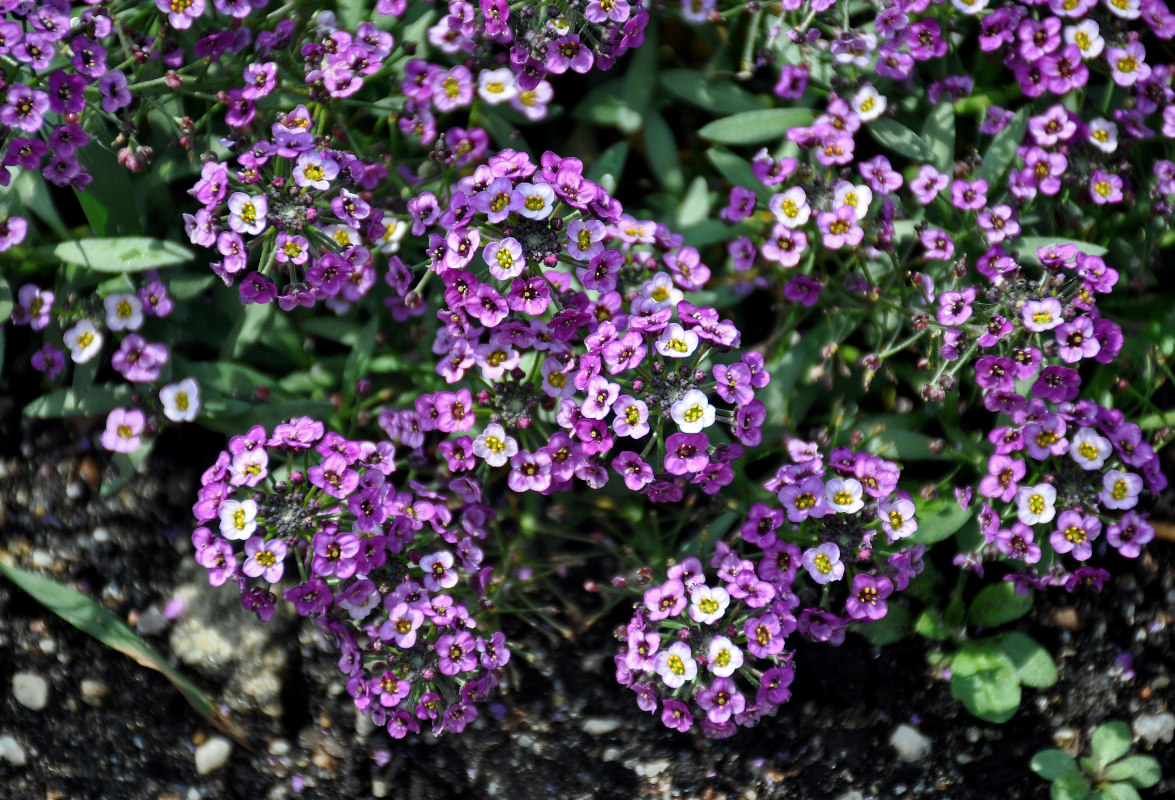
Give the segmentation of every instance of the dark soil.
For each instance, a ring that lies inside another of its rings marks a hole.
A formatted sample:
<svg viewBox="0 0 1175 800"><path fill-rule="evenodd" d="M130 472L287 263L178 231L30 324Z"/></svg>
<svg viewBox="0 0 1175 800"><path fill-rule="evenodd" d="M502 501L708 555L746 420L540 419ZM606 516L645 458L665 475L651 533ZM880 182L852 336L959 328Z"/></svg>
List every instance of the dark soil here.
<svg viewBox="0 0 1175 800"><path fill-rule="evenodd" d="M709 741L669 732L612 679L612 619L570 642L520 630L529 658L514 658L510 690L461 736L399 742L357 723L328 642L310 625L294 624L280 640L286 656L278 715L233 712L251 749L236 745L227 764L205 776L196 773L195 746L218 732L163 678L69 626L5 580L0 579L0 736L13 735L28 759L21 767L0 758L0 799L9 800L260 798L580 798L949 798L953 800L1048 797L1048 785L1028 769L1033 752L1062 744L1081 746L1098 722L1167 712L1172 705L1172 610L1175 606L1175 559L1168 544L1158 544L1096 595L1048 594L1019 627L1045 645L1059 664L1060 678L1051 690L1026 690L1020 712L1008 723L993 726L971 717L927 667L925 642L911 640L878 651L856 635L840 647L800 646L793 699L778 716L728 740ZM105 458L89 448L92 431L79 427L25 423L10 408L0 416L0 558L82 587L117 615L134 621L169 601L190 554L188 508L209 436L176 437L162 443L150 469L108 500L96 492ZM39 712L23 707L12 696L12 675L31 670L50 683L50 704ZM930 755L914 763L898 762L889 736L905 722L930 739ZM1153 749L1167 776L1148 796L1175 796L1175 755L1161 743ZM215 698L225 689L211 673L192 673ZM1114 662L1123 652L1133 655L1133 677ZM167 631L144 637L169 654ZM97 698L92 681L109 691Z"/></svg>

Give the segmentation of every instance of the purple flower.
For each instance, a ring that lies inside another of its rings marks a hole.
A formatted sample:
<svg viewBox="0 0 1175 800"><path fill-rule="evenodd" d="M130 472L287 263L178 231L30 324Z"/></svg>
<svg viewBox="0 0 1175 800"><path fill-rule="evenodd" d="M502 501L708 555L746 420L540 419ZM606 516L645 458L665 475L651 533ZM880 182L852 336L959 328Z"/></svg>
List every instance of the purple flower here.
<svg viewBox="0 0 1175 800"><path fill-rule="evenodd" d="M140 444L140 437L145 427L145 416L141 410L137 409L128 410L120 407L111 411L107 417L106 428L101 437L101 444L108 450L115 452L128 453L137 450Z"/></svg>
<svg viewBox="0 0 1175 800"><path fill-rule="evenodd" d="M0 124L32 133L40 129L44 120L43 115L50 107L49 97L45 92L33 89L24 84L16 83L9 87L6 94L7 102L0 107Z"/></svg>
<svg viewBox="0 0 1175 800"><path fill-rule="evenodd" d="M801 564L808 572L814 581L822 585L839 580L844 576L845 566L840 560L840 549L835 543L826 542L818 546L804 550Z"/></svg>
<svg viewBox="0 0 1175 800"><path fill-rule="evenodd" d="M441 672L446 675L453 675L474 670L477 665L476 646L472 635L466 631L460 631L454 635L446 634L439 637L435 646L435 651L440 657L438 666Z"/></svg>
<svg viewBox="0 0 1175 800"><path fill-rule="evenodd" d="M662 723L670 729L685 733L691 729L693 722L692 712L687 704L679 700L667 698L663 701L661 717Z"/></svg>
<svg viewBox="0 0 1175 800"><path fill-rule="evenodd" d="M193 21L201 16L205 8L204 0L156 0L156 6L162 12L168 14L168 21L174 29L185 30L191 27Z"/></svg>
<svg viewBox="0 0 1175 800"><path fill-rule="evenodd" d="M1102 522L1094 515L1084 515L1074 510L1067 510L1058 516L1056 530L1050 535L1049 543L1058 554L1071 553L1074 559L1081 561L1088 560L1092 554L1092 542L1101 534Z"/></svg>
<svg viewBox="0 0 1175 800"><path fill-rule="evenodd" d="M1089 186L1090 198L1096 205L1115 204L1123 201L1123 181L1121 177L1115 174L1107 173L1100 169L1095 169L1090 178Z"/></svg>
<svg viewBox="0 0 1175 800"><path fill-rule="evenodd" d="M278 539L267 541L260 537L252 537L245 542L246 559L242 566L242 572L249 577L263 577L265 581L274 584L280 580L284 570L284 560L287 553L287 546L282 540Z"/></svg>
<svg viewBox="0 0 1175 800"><path fill-rule="evenodd" d="M1123 557L1137 558L1141 551L1141 546L1153 540L1155 533L1154 527L1148 522L1145 516L1131 510L1122 516L1120 521L1110 526L1107 530L1107 540L1111 546L1115 547Z"/></svg>
<svg viewBox="0 0 1175 800"><path fill-rule="evenodd" d="M967 287L962 292L956 291L944 292L939 298L939 306L936 317L939 322L944 325L959 325L967 321L972 316L973 310L971 305L976 296L976 290L972 287Z"/></svg>
<svg viewBox="0 0 1175 800"><path fill-rule="evenodd" d="M673 475L683 475L699 473L709 462L707 451L709 444L709 440L705 433L685 433L679 432L669 436L665 441L666 451L664 465L666 471Z"/></svg>
<svg viewBox="0 0 1175 800"><path fill-rule="evenodd" d="M725 723L735 714L741 714L745 708L745 699L731 679L726 677L717 677L708 689L699 691L696 698L700 707L707 712L708 721L718 724Z"/></svg>
<svg viewBox="0 0 1175 800"><path fill-rule="evenodd" d="M939 172L933 167L929 165L922 165L919 170L918 174L910 184L910 188L914 193L917 200L923 205L929 205L950 182L949 176Z"/></svg>
<svg viewBox="0 0 1175 800"><path fill-rule="evenodd" d="M1097 355L1100 345L1093 331L1093 322L1087 317L1082 316L1075 319L1058 327L1055 334L1060 356L1066 363L1074 363L1085 358L1091 358Z"/></svg>
<svg viewBox="0 0 1175 800"><path fill-rule="evenodd" d="M892 581L885 577L875 577L861 572L855 576L852 582L851 592L846 601L846 611L851 618L858 620L867 619L876 621L884 617L888 611L886 599L892 594L894 587Z"/></svg>
<svg viewBox="0 0 1175 800"><path fill-rule="evenodd" d="M121 70L113 70L104 73L99 80L99 89L102 96L101 103L102 109L109 113L113 113L129 105L133 99L127 87L127 78ZM2 111L0 111L0 121L2 121Z"/></svg>
<svg viewBox="0 0 1175 800"><path fill-rule="evenodd" d="M1022 459L1014 459L1004 455L997 454L990 457L988 465L988 474L980 481L979 492L982 496L990 498L998 498L1005 502L1010 502L1015 497L1019 487L1018 481L1024 478L1026 473L1026 465Z"/></svg>
<svg viewBox="0 0 1175 800"><path fill-rule="evenodd" d="M988 183L982 179L977 179L973 181L964 181L956 178L951 185L952 205L961 210L977 210L983 208L987 202Z"/></svg>
<svg viewBox="0 0 1175 800"><path fill-rule="evenodd" d="M1033 396L1055 403L1070 402L1076 398L1080 390L1081 383L1080 376L1074 369L1058 365L1053 365L1043 369L1031 388Z"/></svg>

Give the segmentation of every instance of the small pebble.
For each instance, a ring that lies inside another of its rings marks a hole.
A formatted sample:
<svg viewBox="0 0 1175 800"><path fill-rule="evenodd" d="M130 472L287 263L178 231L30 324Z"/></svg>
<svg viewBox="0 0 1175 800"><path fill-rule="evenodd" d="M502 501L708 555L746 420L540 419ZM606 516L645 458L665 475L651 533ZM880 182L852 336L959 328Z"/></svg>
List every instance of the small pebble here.
<svg viewBox="0 0 1175 800"><path fill-rule="evenodd" d="M1071 606L1066 606L1056 609L1053 613L1052 618L1055 625L1060 628L1071 631L1077 630L1081 625L1080 619L1077 610Z"/></svg>
<svg viewBox="0 0 1175 800"><path fill-rule="evenodd" d="M197 772L202 775L210 774L226 765L232 752L232 743L226 738L219 736L213 736L195 749L195 761Z"/></svg>
<svg viewBox="0 0 1175 800"><path fill-rule="evenodd" d="M582 730L589 735L594 736L603 735L615 731L621 727L621 721L614 718L586 718L582 725Z"/></svg>
<svg viewBox="0 0 1175 800"><path fill-rule="evenodd" d="M6 734L0 737L0 760L3 760L16 767L20 767L26 765L27 761L27 757L23 748L17 740L11 735Z"/></svg>
<svg viewBox="0 0 1175 800"><path fill-rule="evenodd" d="M100 543L105 543L111 539L111 535L109 530L103 527L94 528L92 535L95 542Z"/></svg>
<svg viewBox="0 0 1175 800"><path fill-rule="evenodd" d="M1133 733L1147 745L1152 746L1159 742L1170 743L1175 739L1175 715L1170 712L1166 712L1156 715L1141 715L1134 719L1132 723Z"/></svg>
<svg viewBox="0 0 1175 800"><path fill-rule="evenodd" d="M851 790L836 798L836 800L864 800L864 796L859 790Z"/></svg>
<svg viewBox="0 0 1175 800"><path fill-rule="evenodd" d="M13 675L13 693L16 700L25 707L35 711L39 711L47 707L49 695L49 686L47 681L41 676L28 672L24 672Z"/></svg>
<svg viewBox="0 0 1175 800"><path fill-rule="evenodd" d="M932 747L932 740L912 726L903 724L896 728L892 734L889 741L896 751L898 759L906 763L914 763L921 760L930 754Z"/></svg>
<svg viewBox="0 0 1175 800"><path fill-rule="evenodd" d="M83 700L89 705L97 707L101 705L103 700L109 692L108 687L100 681L92 679L82 679L80 686L81 695Z"/></svg>
<svg viewBox="0 0 1175 800"><path fill-rule="evenodd" d="M371 792L374 797L381 798L388 796L390 792L390 786L385 780L378 778L373 778L371 786Z"/></svg>
<svg viewBox="0 0 1175 800"><path fill-rule="evenodd" d="M138 631L144 635L156 635L165 631L168 627L169 621L162 611L156 605L152 605L142 612L138 620L137 627Z"/></svg>

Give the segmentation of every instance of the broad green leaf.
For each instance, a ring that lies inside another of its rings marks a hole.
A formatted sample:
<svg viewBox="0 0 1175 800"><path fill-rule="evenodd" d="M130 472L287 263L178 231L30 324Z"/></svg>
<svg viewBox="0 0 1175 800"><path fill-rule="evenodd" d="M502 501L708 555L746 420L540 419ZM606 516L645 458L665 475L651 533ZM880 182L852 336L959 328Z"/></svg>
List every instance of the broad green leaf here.
<svg viewBox="0 0 1175 800"><path fill-rule="evenodd" d="M911 632L911 616L909 612L903 605L891 602L888 606L888 611L885 617L875 622L863 626L860 632L871 644L878 647L888 645L904 639Z"/></svg>
<svg viewBox="0 0 1175 800"><path fill-rule="evenodd" d="M1010 719L1015 713L1019 706L1021 695L1021 689L1010 663L1002 665L996 669L979 671L968 674L963 674L955 670L952 662L951 692L954 697L962 702L970 712L981 719L994 723L1003 723Z"/></svg>
<svg viewBox="0 0 1175 800"><path fill-rule="evenodd" d="M189 249L177 243L148 237L127 236L123 237L93 238L63 242L54 248L53 255L64 261L107 273L121 273L138 272L186 263L193 259L193 254Z"/></svg>
<svg viewBox="0 0 1175 800"><path fill-rule="evenodd" d="M671 94L716 115L728 115L763 108L763 104L753 95L736 83L727 79L712 78L699 71L684 69L673 69L662 72L659 77L662 84Z"/></svg>
<svg viewBox="0 0 1175 800"><path fill-rule="evenodd" d="M973 600L968 610L967 619L968 624L986 627L995 627L1019 618L1030 610L1033 602L1033 594L1022 595L1017 593L1014 585L1006 580L986 587Z"/></svg>
<svg viewBox="0 0 1175 800"><path fill-rule="evenodd" d="M0 188L0 197L4 197L8 208L0 217L6 214L21 213L25 210L31 211L47 225L59 239L69 238L68 231L50 195L44 178L35 171L18 168L8 188Z"/></svg>
<svg viewBox="0 0 1175 800"><path fill-rule="evenodd" d="M0 573L10 580L59 617L111 648L129 657L142 666L162 673L181 693L193 708L217 727L243 743L245 737L235 724L221 714L211 699L194 683L168 662L124 623L87 596L67 586L19 568L0 563Z"/></svg>
<svg viewBox="0 0 1175 800"><path fill-rule="evenodd" d="M225 361L214 362L202 361L189 361L181 357L176 357L174 364L176 374L182 377L193 377L204 392L212 392L227 397L251 401L258 386L271 387L277 383L275 378L252 367L237 362Z"/></svg>
<svg viewBox="0 0 1175 800"><path fill-rule="evenodd" d="M954 499L941 496L932 500L914 499L917 510L918 530L909 538L916 544L930 545L948 538L961 528L976 513L974 507L963 509Z"/></svg>
<svg viewBox="0 0 1175 800"><path fill-rule="evenodd" d="M1029 109L1024 107L1015 116L1001 131L996 134L983 157L982 163L976 174L976 178L986 180L990 188L1000 183L1014 160L1016 151L1026 134Z"/></svg>
<svg viewBox="0 0 1175 800"><path fill-rule="evenodd" d="M335 317L315 317L301 321L299 328L305 333L350 346L354 344L361 332L361 327L356 320L349 317Z"/></svg>
<svg viewBox="0 0 1175 800"><path fill-rule="evenodd" d="M706 151L706 157L724 178L732 185L745 187L755 191L759 204L765 207L770 201L774 194L773 190L762 183L755 175L751 164L744 159L727 150L719 148L711 148Z"/></svg>
<svg viewBox="0 0 1175 800"><path fill-rule="evenodd" d="M1044 647L1027 635L1019 632L1007 632L990 639L1000 650L1006 654L1016 667L1017 676L1022 684L1035 688L1044 688L1054 685L1057 679L1057 670L1055 662Z"/></svg>
<svg viewBox="0 0 1175 800"><path fill-rule="evenodd" d="M1132 732L1129 724L1120 720L1113 720L1100 725L1094 732L1091 742L1091 754L1095 767L1099 771L1123 756L1129 751L1132 741Z"/></svg>
<svg viewBox="0 0 1175 800"><path fill-rule="evenodd" d="M952 634L951 630L943 621L936 610L926 609L916 617L914 625L914 632L921 636L931 639L941 641L951 638Z"/></svg>
<svg viewBox="0 0 1175 800"><path fill-rule="evenodd" d="M78 394L72 389L59 389L44 395L30 402L24 409L25 416L37 418L58 418L78 416L94 416L108 414L111 410L129 403L131 387L125 384L118 385L92 385L82 394Z"/></svg>
<svg viewBox="0 0 1175 800"><path fill-rule="evenodd" d="M1011 242L1011 249L1021 260L1037 264L1041 263L1037 254L1038 248L1064 244L1074 244L1078 250L1089 255L1102 256L1106 254L1107 249L1100 245L1058 236L1032 236L1019 238Z"/></svg>
<svg viewBox="0 0 1175 800"><path fill-rule="evenodd" d="M684 190L685 182L678 154L678 147L671 128L662 115L656 111L649 111L646 116L643 134L646 158L653 172L668 192L678 194Z"/></svg>
<svg viewBox="0 0 1175 800"><path fill-rule="evenodd" d="M1089 796L1090 788L1090 781L1083 775L1077 774L1075 775L1064 775L1053 781L1050 791L1050 797L1054 800L1083 800Z"/></svg>
<svg viewBox="0 0 1175 800"><path fill-rule="evenodd" d="M1158 783L1162 776L1161 767L1154 757L1138 755L1125 757L1114 762L1106 769L1105 776L1108 780L1125 782L1136 788L1148 788Z"/></svg>
<svg viewBox="0 0 1175 800"><path fill-rule="evenodd" d="M951 102L940 102L932 111L924 125L921 138L932 155L932 163L939 171L951 174L953 169L956 133L954 108Z"/></svg>
<svg viewBox="0 0 1175 800"><path fill-rule="evenodd" d="M718 219L706 219L691 227L676 229L683 235L685 244L700 248L713 244L726 242L743 234L752 234L756 232L754 227L750 225L740 224L732 226Z"/></svg>
<svg viewBox="0 0 1175 800"><path fill-rule="evenodd" d="M212 274L193 275L189 274L182 274L169 277L167 282L168 292L174 300L186 301L196 298L212 287L216 280L216 276Z"/></svg>
<svg viewBox="0 0 1175 800"><path fill-rule="evenodd" d="M274 313L275 303L256 303L248 305L237 314L236 322L221 347L221 360L227 362L239 358L246 347L258 341L267 328Z"/></svg>
<svg viewBox="0 0 1175 800"><path fill-rule="evenodd" d="M142 232L139 213L138 194L133 190L128 170L117 162L117 155L102 144L113 137L110 127L103 124L100 130L90 130L91 136L99 141L78 150L77 156L81 164L94 180L82 191L74 190L84 213L96 235L104 237L137 235Z"/></svg>
<svg viewBox="0 0 1175 800"><path fill-rule="evenodd" d="M1015 671L1015 666L1005 653L995 647L991 640L977 640L964 643L960 649L952 655L951 662L952 675L967 676L985 672L1008 670L1014 675Z"/></svg>
<svg viewBox="0 0 1175 800"><path fill-rule="evenodd" d="M1091 800L1141 800L1141 796L1135 788L1128 783L1117 782L1105 784L1098 788L1091 797Z"/></svg>
<svg viewBox="0 0 1175 800"><path fill-rule="evenodd" d="M646 30L646 38L644 43L631 58L623 80L623 88L625 105L632 110L643 120L650 109L654 90L657 84L658 30L655 26L649 26ZM639 129L639 124L632 128L625 128L622 118L620 127L623 132L632 133Z"/></svg>
<svg viewBox="0 0 1175 800"><path fill-rule="evenodd" d="M719 119L709 123L701 128L697 133L701 138L721 144L734 145L745 145L765 143L782 139L792 127L810 125L814 118L813 110L806 108L776 108L746 111Z"/></svg>
<svg viewBox="0 0 1175 800"><path fill-rule="evenodd" d="M339 21L342 23L342 27L348 30L354 30L364 21L367 10L367 3L363 0L338 0L337 7Z"/></svg>
<svg viewBox="0 0 1175 800"><path fill-rule="evenodd" d="M607 175L611 175L614 181L618 183L622 177L630 149L628 141L621 141L612 145L602 152L591 164L586 173L587 177L594 182L600 182Z"/></svg>
<svg viewBox="0 0 1175 800"><path fill-rule="evenodd" d="M691 183L676 212L676 229L680 230L698 225L708 217L710 210L710 199L706 179L702 176L697 176Z"/></svg>
<svg viewBox="0 0 1175 800"><path fill-rule="evenodd" d="M881 117L865 125L869 133L879 144L899 154L918 162L931 162L933 158L932 151L916 132L896 121L885 117Z"/></svg>
<svg viewBox="0 0 1175 800"><path fill-rule="evenodd" d="M1031 769L1043 778L1052 781L1066 775L1080 775L1080 770L1075 760L1066 753L1058 749L1050 749L1036 753L1032 758L1030 764Z"/></svg>

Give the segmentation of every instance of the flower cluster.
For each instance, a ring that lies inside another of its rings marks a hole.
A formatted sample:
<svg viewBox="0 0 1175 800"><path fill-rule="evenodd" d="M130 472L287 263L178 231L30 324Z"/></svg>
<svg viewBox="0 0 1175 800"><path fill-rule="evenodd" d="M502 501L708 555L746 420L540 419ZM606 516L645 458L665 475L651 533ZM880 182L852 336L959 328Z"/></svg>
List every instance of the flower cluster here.
<svg viewBox="0 0 1175 800"><path fill-rule="evenodd" d="M509 485L516 491L549 492L569 487L574 477L595 488L607 483L609 465L630 488L660 501L676 501L689 481L711 495L732 481L731 462L760 439L765 406L753 394L770 381L759 353L742 351L736 360L718 358L739 348L740 331L713 308L690 304L684 293L702 288L711 273L695 250L661 225L631 217L600 185L585 178L581 161L546 152L536 166L524 152L501 151L456 184L445 203L428 191L408 202L414 237L429 232L429 268L445 285L433 351L438 357L436 372L457 390L421 395L413 411L385 412L379 420L393 439L405 430L459 434L444 447L452 469L472 469L478 459L493 467L511 466ZM405 300L412 291L409 272L393 267L387 279ZM725 426L738 441L725 443L716 434ZM489 417L489 424L474 431L477 416Z"/></svg>
<svg viewBox="0 0 1175 800"><path fill-rule="evenodd" d="M887 616L889 598L922 571L923 546L900 549L918 527L912 497L897 489L898 465L878 457L841 448L832 449L827 466L815 445L792 439L788 448L793 463L782 466L764 487L776 494L779 505L755 502L739 531L741 540L755 549L747 558L722 541L711 561L720 581L710 586L697 557L670 567L666 581L645 591L641 604L626 631L627 649L616 657L617 679L637 693L639 707L652 713L660 707L663 723L684 732L699 718L704 734L720 737L733 734L737 726L751 727L789 698L794 671L793 654L785 652L786 636L797 632L812 641L840 645L851 622L867 624ZM844 613L833 611L834 594Z"/></svg>
<svg viewBox="0 0 1175 800"><path fill-rule="evenodd" d="M342 654L339 664L356 707L399 739L431 720L433 733L461 731L478 713L474 705L489 696L510 656L503 633L486 631L484 617L492 571L480 546L494 513L482 500L480 484L464 476L433 487L413 480L398 489L391 480L396 468L396 448L389 442L355 441L324 430L322 423L304 416L276 426L271 434L259 425L234 438L204 475L194 513L199 525L192 536L198 562L207 568L213 586L233 581L242 589L242 603L265 620L272 618L278 583L284 584L283 597L335 637Z"/></svg>
<svg viewBox="0 0 1175 800"><path fill-rule="evenodd" d="M626 649L615 657L617 680L636 693L639 708L650 713L660 712L662 722L671 729L688 732L697 720L704 734L714 737L732 736L739 727L752 727L790 698L790 686L794 678L793 653L785 650L787 636L796 630L797 623L787 598L777 591L769 558L758 563L730 554L723 559L713 558L712 566L718 568L718 580L711 586L698 558L690 558L669 568L667 581L644 592L643 602L625 629Z"/></svg>
<svg viewBox="0 0 1175 800"><path fill-rule="evenodd" d="M1032 384L1029 395L1005 412L1009 423L994 428L987 437L994 450L987 463L987 473L978 484L978 493L984 500L979 516L987 558L1003 558L1018 570L1007 577L1021 589L1061 586L1070 591L1086 583L1099 587L1110 575L1104 568L1092 566L1095 552L1105 552L1107 544L1125 558L1138 557L1141 546L1154 538L1154 529L1137 509L1142 491L1160 492L1168 485L1155 452L1136 424L1124 420L1123 413L1077 398L1081 380L1073 373L1056 386L1050 383L1045 368ZM1073 569L1060 556L1078 562Z"/></svg>

